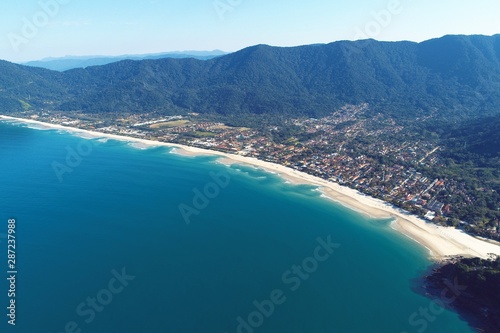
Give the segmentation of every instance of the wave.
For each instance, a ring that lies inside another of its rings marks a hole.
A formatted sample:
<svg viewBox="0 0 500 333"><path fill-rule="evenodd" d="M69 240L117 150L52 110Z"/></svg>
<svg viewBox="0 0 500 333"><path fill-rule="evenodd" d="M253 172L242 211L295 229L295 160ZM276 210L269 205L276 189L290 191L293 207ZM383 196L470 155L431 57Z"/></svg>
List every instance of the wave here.
<svg viewBox="0 0 500 333"><path fill-rule="evenodd" d="M161 147L161 145L157 145L140 142L133 141L129 141L128 144L131 147L136 148L134 149L146 150L154 148Z"/></svg>

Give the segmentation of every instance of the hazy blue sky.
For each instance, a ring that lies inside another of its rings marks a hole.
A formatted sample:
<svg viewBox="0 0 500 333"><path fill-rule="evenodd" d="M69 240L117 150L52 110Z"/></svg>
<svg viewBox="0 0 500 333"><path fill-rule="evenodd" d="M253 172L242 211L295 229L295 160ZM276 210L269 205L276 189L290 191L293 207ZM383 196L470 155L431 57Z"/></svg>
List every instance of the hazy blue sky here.
<svg viewBox="0 0 500 333"><path fill-rule="evenodd" d="M261 43L279 46L288 46L329 42L346 39L351 40L370 37L380 40L405 40L420 41L448 34L480 34L491 35L500 32L500 0L288 0L124 0L120 1L98 0L21 0L17 1L1 1L0 6L2 17L0 24L0 59L12 61L23 61L68 55L104 55L139 54L183 50L214 50L235 51L244 47Z"/></svg>

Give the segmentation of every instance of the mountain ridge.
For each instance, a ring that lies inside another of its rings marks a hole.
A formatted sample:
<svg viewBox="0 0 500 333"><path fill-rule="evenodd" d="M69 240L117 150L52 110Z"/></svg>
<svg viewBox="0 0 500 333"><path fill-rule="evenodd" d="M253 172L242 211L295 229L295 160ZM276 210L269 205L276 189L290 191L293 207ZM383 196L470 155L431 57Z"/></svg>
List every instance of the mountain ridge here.
<svg viewBox="0 0 500 333"><path fill-rule="evenodd" d="M44 58L44 59L20 63L22 65L34 67L38 67L58 71L65 71L78 68L83 68L91 66L100 66L124 60L143 60L150 59L173 58L192 58L202 60L206 60L228 54L228 53L218 50L212 51L186 51L168 52L148 54L139 55L129 54L117 56L74 56L54 57Z"/></svg>
<svg viewBox="0 0 500 333"><path fill-rule="evenodd" d="M166 114L181 113L193 110L201 113L238 114L261 114L293 116L322 116L345 104L369 103L375 108L404 118L437 114L450 119L464 119L498 114L500 102L500 35L488 36L452 35L419 43L411 42L347 41L292 47L275 47L261 44L249 47L234 53L207 60L165 58L156 60L125 60L102 66L96 66L62 72L44 71L26 66L14 67L5 62L0 62L0 105L7 111L20 111L12 105L27 103L32 107L66 111L97 112L123 112L140 113L153 111ZM30 89L22 89L31 81Z"/></svg>

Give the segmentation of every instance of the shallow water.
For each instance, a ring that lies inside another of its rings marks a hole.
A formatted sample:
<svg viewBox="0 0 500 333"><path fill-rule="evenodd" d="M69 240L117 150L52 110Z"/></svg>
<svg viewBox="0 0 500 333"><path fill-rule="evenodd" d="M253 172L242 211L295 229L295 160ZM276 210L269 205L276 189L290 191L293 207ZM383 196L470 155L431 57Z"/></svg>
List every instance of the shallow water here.
<svg viewBox="0 0 500 333"><path fill-rule="evenodd" d="M85 139L62 132L27 128L23 125L0 122L0 209L1 233L6 233L8 218L16 218L17 263L16 326L8 329L14 332L64 332L67 328L89 332L304 332L391 332L468 333L472 332L456 314L434 306L431 300L412 292L412 282L430 265L426 251L390 228L388 221L370 219L321 197L314 187L290 185L275 175L244 166L227 167L216 162L213 157L184 157L173 154L166 148L139 149L115 140ZM0 301L7 307L7 281L0 282ZM1 238L0 246L6 251L6 240ZM4 314L0 327L8 327Z"/></svg>

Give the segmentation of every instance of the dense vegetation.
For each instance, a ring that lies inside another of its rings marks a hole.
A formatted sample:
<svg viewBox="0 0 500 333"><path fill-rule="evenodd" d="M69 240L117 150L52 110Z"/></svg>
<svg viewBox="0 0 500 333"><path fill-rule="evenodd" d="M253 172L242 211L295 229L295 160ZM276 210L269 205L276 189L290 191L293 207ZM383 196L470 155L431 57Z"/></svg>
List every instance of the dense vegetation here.
<svg viewBox="0 0 500 333"><path fill-rule="evenodd" d="M217 113L222 115L255 114L320 117L345 104L369 103L383 112L388 113L401 120L436 114L449 121L466 118L493 115L499 112L500 98L500 34L492 37L478 36L449 36L421 43L401 42L392 43L369 40L357 42L337 42L332 44L282 48L259 45L228 55L206 61L191 59L168 59L120 62L107 65L58 73L0 62L0 107L5 111L20 110L19 101L55 110L82 111L90 113L125 112L141 113L155 111L167 114L182 113L191 110L202 113Z"/></svg>
<svg viewBox="0 0 500 333"><path fill-rule="evenodd" d="M77 68L83 68L91 66L100 66L124 60L141 60L150 59L173 58L191 58L203 60L211 59L225 54L224 52L216 50L211 52L197 51L171 52L155 54L135 55L113 56L77 56L75 57L71 56L59 58L51 58L23 63L23 65L35 67L39 67L57 71L64 71Z"/></svg>
<svg viewBox="0 0 500 333"><path fill-rule="evenodd" d="M451 216L475 224L481 229L497 227L500 219L500 115L476 121L465 123L443 132L441 141L444 148L441 153L445 161L445 166L435 171L438 178L453 178L463 183L468 193L473 193L476 199L474 204L457 208ZM488 237L488 233L482 233L469 226L464 229L482 236ZM453 198L455 207L459 207L456 203L468 199L456 194Z"/></svg>
<svg viewBox="0 0 500 333"><path fill-rule="evenodd" d="M480 165L486 167L498 166L500 155L500 115L468 123L463 125L446 134L450 155L459 162L473 159L477 160Z"/></svg>
<svg viewBox="0 0 500 333"><path fill-rule="evenodd" d="M427 291L432 295L438 298L446 305L456 310L470 322L472 326L485 333L500 333L500 256L489 260L474 258L461 258L453 260L434 270L433 274L426 278L426 282Z"/></svg>

